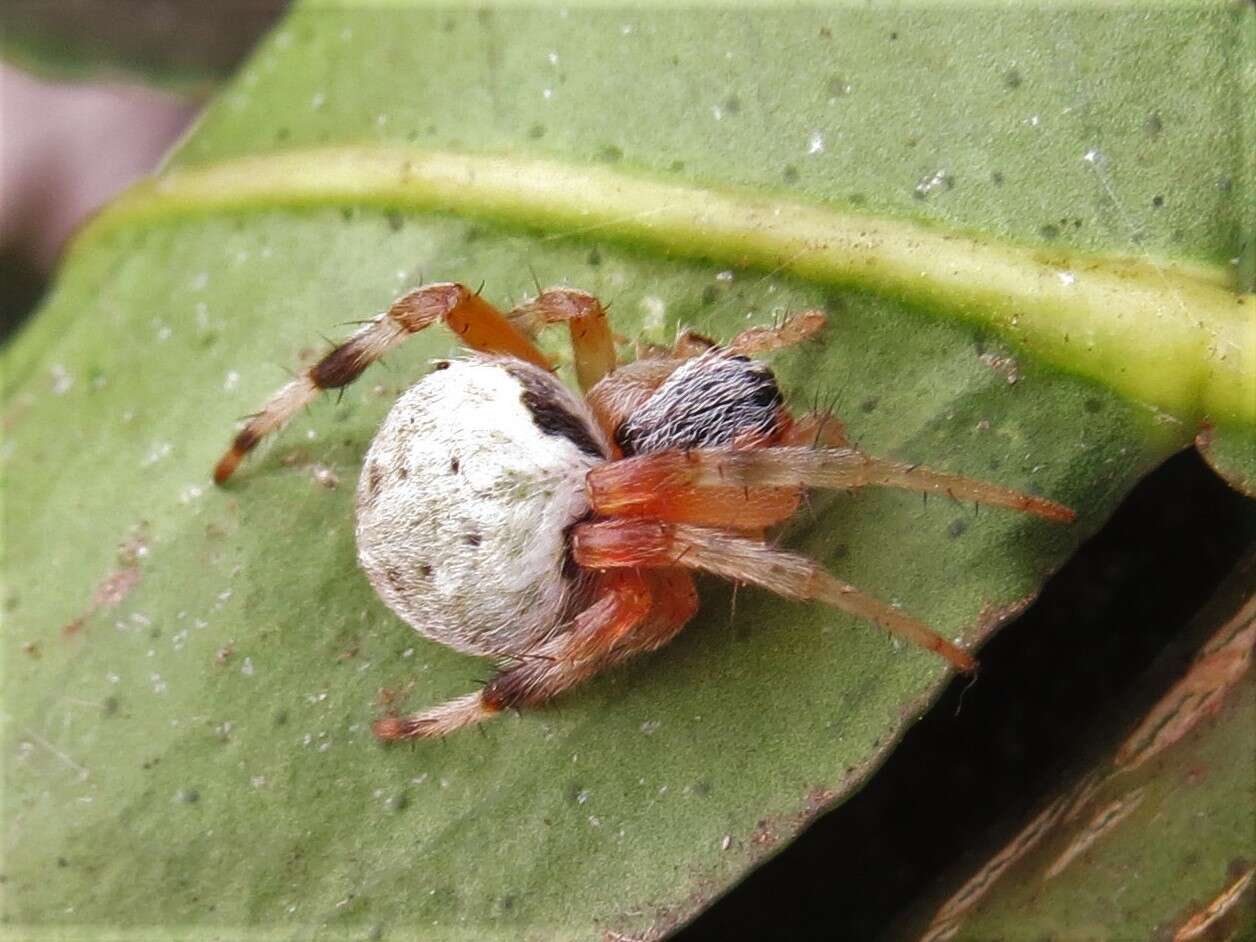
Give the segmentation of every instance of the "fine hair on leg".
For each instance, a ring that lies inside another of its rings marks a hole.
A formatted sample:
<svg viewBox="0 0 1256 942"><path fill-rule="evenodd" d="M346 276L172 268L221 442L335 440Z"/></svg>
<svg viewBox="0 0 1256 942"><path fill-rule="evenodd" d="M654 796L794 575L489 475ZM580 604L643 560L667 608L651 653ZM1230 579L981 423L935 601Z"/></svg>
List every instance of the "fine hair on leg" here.
<svg viewBox="0 0 1256 942"><path fill-rule="evenodd" d="M246 454L265 437L278 432L323 390L341 388L352 382L370 365L409 337L442 319L467 347L480 351L517 357L547 370L553 370L547 358L494 307L459 283L438 283L417 288L393 302L391 306L325 355L321 360L281 388L241 429L214 469L214 481L221 485L228 480Z"/></svg>

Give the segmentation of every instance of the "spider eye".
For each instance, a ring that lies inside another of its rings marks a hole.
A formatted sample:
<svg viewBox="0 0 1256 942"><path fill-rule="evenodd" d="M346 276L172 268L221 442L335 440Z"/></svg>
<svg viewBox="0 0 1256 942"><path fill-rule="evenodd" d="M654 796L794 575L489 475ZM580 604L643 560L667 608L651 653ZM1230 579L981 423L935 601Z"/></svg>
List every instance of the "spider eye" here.
<svg viewBox="0 0 1256 942"><path fill-rule="evenodd" d="M782 402L781 394L774 383L765 384L756 389L751 398L751 402L758 407L765 408L778 405Z"/></svg>

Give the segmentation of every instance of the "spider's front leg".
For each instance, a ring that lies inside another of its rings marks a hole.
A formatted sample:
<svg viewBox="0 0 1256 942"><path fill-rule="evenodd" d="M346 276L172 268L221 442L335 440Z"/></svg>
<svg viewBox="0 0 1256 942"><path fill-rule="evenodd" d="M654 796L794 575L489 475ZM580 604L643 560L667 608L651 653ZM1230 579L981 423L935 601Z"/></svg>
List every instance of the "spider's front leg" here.
<svg viewBox="0 0 1256 942"><path fill-rule="evenodd" d="M605 309L598 299L589 293L576 289L557 287L540 292L537 297L514 308L506 316L513 323L533 332L545 326L561 323L568 325L578 383L582 391L587 392L602 379L616 369L617 361L613 337L606 315Z"/></svg>
<svg viewBox="0 0 1256 942"><path fill-rule="evenodd" d="M222 485L236 469L243 457L268 435L279 431L302 409L324 391L349 385L370 365L413 334L442 319L467 347L484 352L509 355L552 371L549 360L493 306L459 283L436 283L409 292L273 395L239 432L214 469L214 481Z"/></svg>
<svg viewBox="0 0 1256 942"><path fill-rule="evenodd" d="M783 520L788 514L773 516L774 508L763 511L765 495L797 492L799 488L852 489L868 486L883 486L951 497L1021 511L1057 523L1071 523L1076 517L1074 510L1051 500L964 476L876 458L854 448L781 447L737 448L721 447L662 451L609 462L591 470L586 481L593 511L607 516L650 517L678 522L732 526L765 526Z"/></svg>
<svg viewBox="0 0 1256 942"><path fill-rule="evenodd" d="M423 712L407 716L382 718L374 724L375 736L386 741L437 737L483 721L506 709L538 705L632 655L661 646L673 637L697 611L697 597L690 576L678 570L641 571L619 568L601 575L594 603L575 617L569 630L555 635L494 676L480 691L460 697Z"/></svg>
<svg viewBox="0 0 1256 942"><path fill-rule="evenodd" d="M707 571L736 582L754 584L791 599L822 602L879 625L887 631L945 658L957 669L968 672L977 666L971 656L914 618L836 578L811 559L772 548L765 543L712 528L662 522L658 520L611 520L577 525L572 534L573 557L580 565L600 570L618 567L681 567Z"/></svg>

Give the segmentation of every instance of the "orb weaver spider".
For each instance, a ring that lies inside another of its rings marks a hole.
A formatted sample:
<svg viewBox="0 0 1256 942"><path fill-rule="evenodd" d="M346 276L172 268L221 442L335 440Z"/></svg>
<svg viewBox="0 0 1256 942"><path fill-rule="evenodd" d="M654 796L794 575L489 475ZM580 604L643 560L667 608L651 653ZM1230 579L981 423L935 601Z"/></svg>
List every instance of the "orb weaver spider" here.
<svg viewBox="0 0 1256 942"><path fill-rule="evenodd" d="M806 341L826 323L822 311L802 311L777 326L747 329L722 346L685 331L672 349L620 365L604 307L588 292L553 287L505 315L462 284L437 282L409 292L281 389L245 425L214 469L215 482L223 484L258 441L278 431L321 391L343 387L408 337L442 320L473 353L465 358L441 361L397 400L368 449L358 485L356 534L360 564L382 601L423 636L462 652L499 658L501 669L480 689L415 715L383 717L373 727L379 739L398 740L443 735L508 709L538 705L628 657L664 646L695 615L699 605L691 573L698 569L795 599L821 602L860 617L939 655L962 672L976 667L970 655L904 612L838 579L814 561L769 545L764 531L795 514L807 488L850 489L876 485L951 496L1069 523L1075 513L1058 503L966 477L872 457L846 442L839 424L820 414L791 415L770 369L752 357ZM563 323L568 326L580 396L556 379L552 362L530 339L541 326Z"/></svg>

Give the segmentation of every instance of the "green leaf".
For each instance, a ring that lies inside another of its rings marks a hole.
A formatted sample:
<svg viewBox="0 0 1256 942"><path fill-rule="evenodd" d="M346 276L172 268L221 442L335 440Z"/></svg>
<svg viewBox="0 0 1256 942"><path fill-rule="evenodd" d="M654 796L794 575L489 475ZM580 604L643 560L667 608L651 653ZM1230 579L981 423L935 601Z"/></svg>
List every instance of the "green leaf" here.
<svg viewBox="0 0 1256 942"><path fill-rule="evenodd" d="M774 357L773 367L798 408L835 401L852 437L870 451L1041 492L1082 512L1074 528L889 491L817 497L783 537L844 577L976 646L1020 608L1141 475L1211 422L1218 454L1256 423L1246 389L1251 299L1232 290L1248 175L1233 71L1251 15L1229 4L1178 11L687 11L364 9L307 5L296 10L216 102L163 177L123 198L81 234L45 308L6 353L5 918L29 935L394 935L460 939L660 935L687 919L819 814L857 789L948 680L943 664L847 617L706 581L701 614L674 644L536 711L416 749L381 749L369 735L377 690L414 684L409 707L465 692L491 668L418 639L376 599L354 564L351 491L361 456L394 396L455 344L433 329L292 428L221 491L207 477L233 426L347 321L376 312L422 276L476 284L505 305L541 282L576 284L610 301L617 331L629 340L665 341L682 324L718 338L808 306L830 312L821 341ZM1240 476L1249 470L1241 449L1223 451Z"/></svg>
<svg viewBox="0 0 1256 942"><path fill-rule="evenodd" d="M1152 672L1146 687L1163 693L1147 705L1144 691L1104 720L1089 738L1102 745L1099 757L1067 775L1071 782L1035 813L985 863L896 937L929 940L1015 937L1162 937L1176 940L1249 938L1256 906L1256 759L1250 747L1256 734L1256 677L1250 669L1256 640L1256 556L1250 556L1235 570L1199 618L1192 633L1204 637L1199 653L1184 674L1172 656Z"/></svg>

